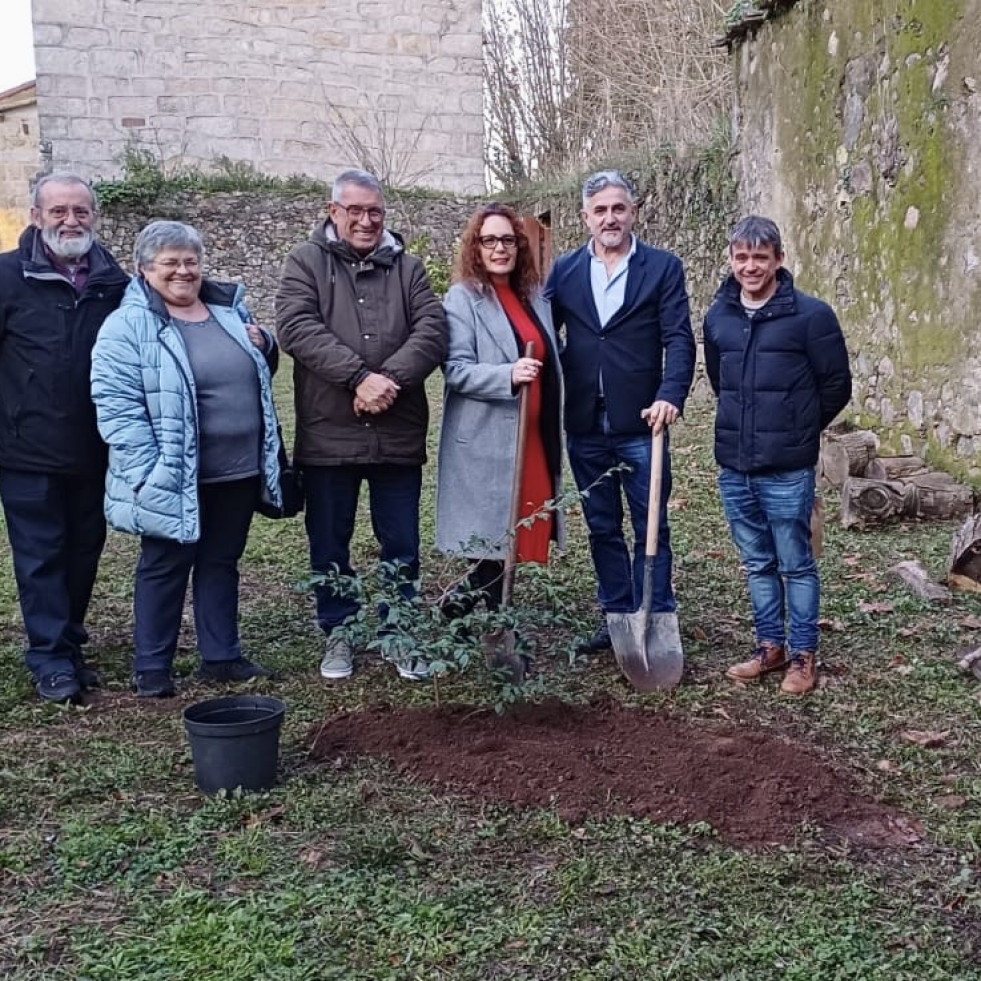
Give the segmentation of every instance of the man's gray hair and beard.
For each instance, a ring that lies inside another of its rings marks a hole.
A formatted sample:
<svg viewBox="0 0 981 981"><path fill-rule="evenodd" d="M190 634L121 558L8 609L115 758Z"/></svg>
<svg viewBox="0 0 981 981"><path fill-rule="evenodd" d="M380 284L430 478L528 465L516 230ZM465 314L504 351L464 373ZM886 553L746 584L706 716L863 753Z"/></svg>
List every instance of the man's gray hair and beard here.
<svg viewBox="0 0 981 981"><path fill-rule="evenodd" d="M51 253L60 259L75 260L85 255L92 247L95 241L95 234L90 230L84 230L81 235L60 237L61 229L49 227L41 230L42 241Z"/></svg>

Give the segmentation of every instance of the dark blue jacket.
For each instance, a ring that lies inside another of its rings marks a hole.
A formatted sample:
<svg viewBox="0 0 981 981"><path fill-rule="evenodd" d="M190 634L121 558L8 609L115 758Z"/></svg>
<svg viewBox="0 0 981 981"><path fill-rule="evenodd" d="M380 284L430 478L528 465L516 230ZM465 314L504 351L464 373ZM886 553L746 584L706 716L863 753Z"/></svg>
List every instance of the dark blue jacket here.
<svg viewBox="0 0 981 981"><path fill-rule="evenodd" d="M696 349L690 321L689 305L682 262L674 254L639 243L629 263L624 304L602 329L591 290L590 273L591 254L586 246L557 259L546 285L546 296L551 302L555 330L564 327L564 344L561 357L565 381L565 429L571 434L589 433L595 429L599 374L602 369L607 416L614 434L650 433L639 412L657 400L665 400L682 410L693 379Z"/></svg>
<svg viewBox="0 0 981 981"><path fill-rule="evenodd" d="M732 275L722 284L706 316L704 326L705 359L708 378L719 400L715 428L715 455L719 465L746 473L799 469L816 465L821 432L850 401L851 379L848 355L839 322L829 305L794 288L792 275L786 269L779 269L777 292L751 320L745 313L740 300L740 286Z"/></svg>
<svg viewBox="0 0 981 981"><path fill-rule="evenodd" d="M81 295L50 263L38 229L30 227L21 235L19 249L0 255L0 467L37 472L96 477L105 474L107 453L96 426L96 416L89 389L91 350L104 319L118 307L129 279L108 251L96 243L89 252L89 275Z"/></svg>

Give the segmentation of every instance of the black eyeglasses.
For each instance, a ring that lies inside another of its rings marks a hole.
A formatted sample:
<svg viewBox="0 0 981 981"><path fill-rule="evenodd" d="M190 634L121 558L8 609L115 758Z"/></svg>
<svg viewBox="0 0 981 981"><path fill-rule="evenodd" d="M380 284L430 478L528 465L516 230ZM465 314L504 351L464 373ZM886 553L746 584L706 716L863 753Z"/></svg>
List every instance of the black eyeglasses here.
<svg viewBox="0 0 981 981"><path fill-rule="evenodd" d="M503 245L505 249L510 250L517 248L518 239L516 235L505 235L501 236L491 235L487 235L478 237L478 241L481 247L492 252L499 244Z"/></svg>
<svg viewBox="0 0 981 981"><path fill-rule="evenodd" d="M359 205L346 206L337 202L331 202L346 212L349 219L356 223L367 217L370 223L374 225L380 224L384 219L386 212L384 208L372 207L366 208Z"/></svg>

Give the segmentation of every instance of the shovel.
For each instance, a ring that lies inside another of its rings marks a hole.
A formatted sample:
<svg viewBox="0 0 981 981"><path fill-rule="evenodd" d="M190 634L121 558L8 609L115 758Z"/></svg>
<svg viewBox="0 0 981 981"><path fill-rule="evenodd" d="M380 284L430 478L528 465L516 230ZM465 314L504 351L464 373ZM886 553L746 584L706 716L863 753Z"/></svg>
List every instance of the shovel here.
<svg viewBox="0 0 981 981"><path fill-rule="evenodd" d="M506 610L510 604L513 589L518 549L518 523L520 519L524 453L527 439L528 411L528 384L522 384L518 393L518 417L515 465L508 522L509 538L503 573L501 609ZM525 659L515 648L516 639L514 630L495 631L489 638L496 648L487 658L490 668L509 672L511 682L517 685L523 682L526 668ZM533 359L535 347L533 342L527 342L522 356Z"/></svg>
<svg viewBox="0 0 981 981"><path fill-rule="evenodd" d="M677 615L673 613L652 613L653 569L657 549L664 449L664 429L652 435L652 457L642 601L640 609L633 613L607 613L607 622L616 660L622 672L634 687L642 691L674 687L679 683L683 671L684 657Z"/></svg>

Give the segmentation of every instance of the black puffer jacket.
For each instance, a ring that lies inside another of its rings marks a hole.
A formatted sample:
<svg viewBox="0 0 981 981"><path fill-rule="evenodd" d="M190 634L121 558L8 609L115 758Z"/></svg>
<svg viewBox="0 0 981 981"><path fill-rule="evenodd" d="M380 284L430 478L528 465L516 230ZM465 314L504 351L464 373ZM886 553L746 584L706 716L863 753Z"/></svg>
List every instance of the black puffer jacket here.
<svg viewBox="0 0 981 981"><path fill-rule="evenodd" d="M710 383L719 399L715 431L715 454L719 465L746 473L799 469L817 464L821 432L850 401L851 377L847 350L837 317L826 303L795 289L790 271L779 269L777 292L751 320L740 302L740 286L732 275L724 282L706 316L704 326L705 363Z"/></svg>
<svg viewBox="0 0 981 981"><path fill-rule="evenodd" d="M0 468L95 477L105 472L107 453L96 426L96 418L89 387L92 348L104 319L119 305L129 278L106 249L96 243L89 254L89 275L82 295L77 295L71 283L54 269L43 247L39 229L30 227L21 235L19 249L0 255Z"/></svg>

